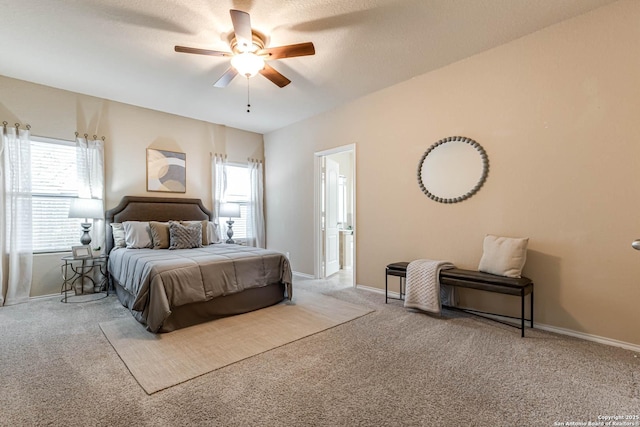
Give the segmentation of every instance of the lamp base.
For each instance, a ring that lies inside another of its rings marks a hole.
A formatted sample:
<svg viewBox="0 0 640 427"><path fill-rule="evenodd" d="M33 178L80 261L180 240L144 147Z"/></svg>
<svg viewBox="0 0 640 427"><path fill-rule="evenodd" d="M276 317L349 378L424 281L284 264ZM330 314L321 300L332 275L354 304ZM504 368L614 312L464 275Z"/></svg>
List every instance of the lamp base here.
<svg viewBox="0 0 640 427"><path fill-rule="evenodd" d="M89 245L91 242L91 237L89 233L91 225L91 223L81 223L81 225L83 229L83 233L80 239L80 242L84 245Z"/></svg>
<svg viewBox="0 0 640 427"><path fill-rule="evenodd" d="M226 222L228 226L227 233L228 238L225 243L229 244L233 244L236 242L232 239L233 235L233 231L232 226L234 223L234 221L230 220L226 221Z"/></svg>

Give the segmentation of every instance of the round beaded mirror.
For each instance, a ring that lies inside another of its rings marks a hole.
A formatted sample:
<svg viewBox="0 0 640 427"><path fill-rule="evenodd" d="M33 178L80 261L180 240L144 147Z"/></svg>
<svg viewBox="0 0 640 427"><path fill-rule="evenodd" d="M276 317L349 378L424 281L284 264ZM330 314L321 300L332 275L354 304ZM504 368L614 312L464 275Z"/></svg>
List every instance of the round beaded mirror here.
<svg viewBox="0 0 640 427"><path fill-rule="evenodd" d="M454 136L441 139L428 148L419 162L417 173L419 187L428 197L437 202L444 203L455 203L460 202L470 197L478 191L484 183L488 174L489 164L487 154L481 145L472 139L460 136Z"/></svg>

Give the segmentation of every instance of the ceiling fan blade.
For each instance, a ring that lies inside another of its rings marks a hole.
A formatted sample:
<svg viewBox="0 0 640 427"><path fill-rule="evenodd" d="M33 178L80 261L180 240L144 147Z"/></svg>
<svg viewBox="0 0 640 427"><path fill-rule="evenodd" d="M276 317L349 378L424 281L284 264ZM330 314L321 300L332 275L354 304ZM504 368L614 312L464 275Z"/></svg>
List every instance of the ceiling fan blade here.
<svg viewBox="0 0 640 427"><path fill-rule="evenodd" d="M305 42L307 43L302 43L283 46L266 48L260 51L259 54L268 54L268 59L277 59L311 55L315 55L315 50L314 46L312 42Z"/></svg>
<svg viewBox="0 0 640 427"><path fill-rule="evenodd" d="M251 50L253 43L252 31L251 26L250 17L247 12L231 9L230 12L236 38L238 49L243 52Z"/></svg>
<svg viewBox="0 0 640 427"><path fill-rule="evenodd" d="M225 52L212 50L195 48L180 46L176 45L174 49L176 52L196 54L215 56L229 57L233 55L229 52Z"/></svg>
<svg viewBox="0 0 640 427"><path fill-rule="evenodd" d="M266 63L264 67L261 71L260 69L260 74L261 74L268 79L281 88L287 86L291 81L283 75Z"/></svg>
<svg viewBox="0 0 640 427"><path fill-rule="evenodd" d="M223 88L227 86L235 77L238 73L233 67L229 67L225 73L214 83L214 87Z"/></svg>

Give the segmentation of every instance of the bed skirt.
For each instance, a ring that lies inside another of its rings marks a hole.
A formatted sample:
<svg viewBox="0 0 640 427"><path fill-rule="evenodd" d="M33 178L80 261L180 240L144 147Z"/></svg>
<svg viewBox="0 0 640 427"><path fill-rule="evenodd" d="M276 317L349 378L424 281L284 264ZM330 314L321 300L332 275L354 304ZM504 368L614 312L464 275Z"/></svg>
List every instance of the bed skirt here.
<svg viewBox="0 0 640 427"><path fill-rule="evenodd" d="M164 321L158 332L167 332L220 318L249 312L277 304L285 299L285 285L281 283L275 283L266 286L247 289L238 293L217 297L212 300L188 304L172 308L171 313ZM130 310L135 319L145 324L143 313L131 310L135 298L115 280L113 280L117 296L121 303Z"/></svg>

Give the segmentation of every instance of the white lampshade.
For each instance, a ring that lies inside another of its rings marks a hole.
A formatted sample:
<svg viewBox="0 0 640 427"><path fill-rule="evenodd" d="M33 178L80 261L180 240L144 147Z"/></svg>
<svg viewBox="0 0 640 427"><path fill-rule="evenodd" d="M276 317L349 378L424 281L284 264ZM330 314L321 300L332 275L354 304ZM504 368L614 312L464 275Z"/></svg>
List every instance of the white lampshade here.
<svg viewBox="0 0 640 427"><path fill-rule="evenodd" d="M103 219L104 215L103 201L98 199L90 199L79 198L75 199L72 199L69 211L68 218Z"/></svg>
<svg viewBox="0 0 640 427"><path fill-rule="evenodd" d="M256 55L251 52L245 52L233 56L231 60L231 64L241 75L251 77L255 76L258 72L264 68L265 64L263 57Z"/></svg>
<svg viewBox="0 0 640 427"><path fill-rule="evenodd" d="M223 203L220 205L219 216L222 217L233 218L237 218L241 216L240 211L240 205L233 203Z"/></svg>

